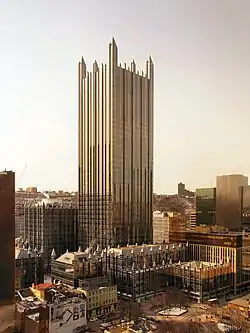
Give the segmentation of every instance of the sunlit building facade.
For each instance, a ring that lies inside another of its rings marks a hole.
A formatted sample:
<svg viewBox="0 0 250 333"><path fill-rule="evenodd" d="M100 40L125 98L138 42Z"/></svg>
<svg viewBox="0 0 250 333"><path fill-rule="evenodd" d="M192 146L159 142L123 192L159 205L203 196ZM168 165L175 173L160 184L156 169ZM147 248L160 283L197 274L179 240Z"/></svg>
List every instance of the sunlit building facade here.
<svg viewBox="0 0 250 333"><path fill-rule="evenodd" d="M85 248L96 243L101 247L123 245L130 243L152 243L152 199L153 167L153 105L154 83L154 66L150 57L146 64L146 72L138 73L134 60L129 66L118 64L118 48L113 38L109 46L109 63L99 66L95 61L92 72L88 72L84 60L79 63L79 75L78 79L79 91L79 127L78 131L79 147L79 217L78 238L79 244Z"/></svg>
<svg viewBox="0 0 250 333"><path fill-rule="evenodd" d="M230 229L238 231L242 229L242 203L241 186L248 186L248 177L238 174L229 175L217 176L216 183L216 224Z"/></svg>

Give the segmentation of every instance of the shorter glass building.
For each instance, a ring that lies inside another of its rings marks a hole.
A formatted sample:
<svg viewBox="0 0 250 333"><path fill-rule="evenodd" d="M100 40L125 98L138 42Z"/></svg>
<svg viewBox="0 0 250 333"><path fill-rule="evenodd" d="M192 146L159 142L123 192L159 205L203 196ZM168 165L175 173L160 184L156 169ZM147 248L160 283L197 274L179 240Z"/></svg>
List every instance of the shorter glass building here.
<svg viewBox="0 0 250 333"><path fill-rule="evenodd" d="M216 225L216 188L201 188L196 190L196 224L197 226L202 225L210 225L208 226Z"/></svg>

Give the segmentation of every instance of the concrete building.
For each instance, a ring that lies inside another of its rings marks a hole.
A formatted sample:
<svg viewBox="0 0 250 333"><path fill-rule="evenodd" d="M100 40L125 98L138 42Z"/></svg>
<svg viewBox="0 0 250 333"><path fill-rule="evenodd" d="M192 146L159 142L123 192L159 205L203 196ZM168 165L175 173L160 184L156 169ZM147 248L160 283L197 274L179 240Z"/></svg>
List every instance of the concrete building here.
<svg viewBox="0 0 250 333"><path fill-rule="evenodd" d="M87 301L87 319L95 318L100 316L109 314L115 310L117 305L117 286L112 284L106 279L92 279L82 287L79 291L82 291L86 297Z"/></svg>
<svg viewBox="0 0 250 333"><path fill-rule="evenodd" d="M79 91L79 218L79 244L85 248L97 242L102 248L130 243L152 243L152 237L153 149L154 66L151 57L146 64L146 71L141 73L137 71L135 61L131 62L130 66L118 64L118 48L113 38L109 46L109 59L108 64L98 66L95 61L92 72L88 72L84 60L79 63L79 75L78 79Z"/></svg>
<svg viewBox="0 0 250 333"><path fill-rule="evenodd" d="M194 197L195 195L195 193L186 189L185 184L181 183L178 183L178 196L183 197Z"/></svg>
<svg viewBox="0 0 250 333"><path fill-rule="evenodd" d="M31 251L31 249L20 248L16 247L15 250L15 259L16 263L15 278L15 290L31 287L33 283L39 284L44 282L44 267L43 254L39 251Z"/></svg>
<svg viewBox="0 0 250 333"><path fill-rule="evenodd" d="M248 185L248 178L242 175L238 174L228 175L218 176L216 180L216 224L222 226L226 227L232 230L242 230L242 210L241 187Z"/></svg>
<svg viewBox="0 0 250 333"><path fill-rule="evenodd" d="M27 290L21 291L19 293L21 300L16 303L16 328L19 329L20 333L57 333L80 332L85 330L87 325L86 310L86 297L81 293L74 291L67 287L63 286L48 285L40 288L44 289L44 298L36 297L32 290L28 292Z"/></svg>
<svg viewBox="0 0 250 333"><path fill-rule="evenodd" d="M187 215L187 221L186 226L187 230L195 230L196 226L196 210L189 210L188 214Z"/></svg>
<svg viewBox="0 0 250 333"><path fill-rule="evenodd" d="M207 225L209 226L216 225L216 188L199 188L201 189L196 189L196 224L197 226L202 225Z"/></svg>
<svg viewBox="0 0 250 333"><path fill-rule="evenodd" d="M13 302L14 298L15 282L15 174L10 171L4 171L0 173L0 251L1 255L0 266L0 304L9 303Z"/></svg>
<svg viewBox="0 0 250 333"><path fill-rule="evenodd" d="M153 213L153 243L167 243L172 242L174 234L177 232L185 232L186 230L186 223L185 218L181 213L173 212L164 212L162 213L158 211L157 211Z"/></svg>
<svg viewBox="0 0 250 333"><path fill-rule="evenodd" d="M25 234L24 236L31 248L43 249L44 253L44 262L46 267L50 266L51 253L53 248L58 256L67 250L72 251L77 248L77 224L78 212L77 207L69 203L60 203L52 199L45 199L37 203L27 203L24 210L25 216Z"/></svg>
<svg viewBox="0 0 250 333"><path fill-rule="evenodd" d="M169 241L169 217L167 212L163 212L163 213L159 211L155 211L153 214L153 243L161 243L165 242L168 243Z"/></svg>

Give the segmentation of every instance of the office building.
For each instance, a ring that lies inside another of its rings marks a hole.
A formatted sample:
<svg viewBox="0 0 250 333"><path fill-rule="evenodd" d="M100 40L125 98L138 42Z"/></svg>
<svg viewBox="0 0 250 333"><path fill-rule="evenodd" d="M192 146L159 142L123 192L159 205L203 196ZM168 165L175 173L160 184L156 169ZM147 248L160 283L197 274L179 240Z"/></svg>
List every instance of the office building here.
<svg viewBox="0 0 250 333"><path fill-rule="evenodd" d="M195 193L186 189L185 185L186 187L186 185L182 183L178 183L178 196L183 197L187 197L191 198L195 196Z"/></svg>
<svg viewBox="0 0 250 333"><path fill-rule="evenodd" d="M79 63L79 154L79 244L85 248L94 244L98 244L102 247L139 243L152 243L152 202L153 170L153 124L154 66L150 57L146 64L146 72L138 73L134 60L129 66L118 64L118 48L113 38L109 46L109 59L108 64L98 66L95 61L92 72L88 72L84 60Z"/></svg>
<svg viewBox="0 0 250 333"><path fill-rule="evenodd" d="M185 232L186 230L186 224L185 217L181 213L175 212L164 212L162 213L156 210L153 214L153 243L166 243L173 242L174 236L176 232L180 233L181 232Z"/></svg>
<svg viewBox="0 0 250 333"><path fill-rule="evenodd" d="M111 312L115 311L117 304L117 286L112 284L109 280L105 279L93 279L84 285L83 288L79 289L86 297L87 301L87 318L89 319L94 318L111 313Z"/></svg>
<svg viewBox="0 0 250 333"><path fill-rule="evenodd" d="M151 297L157 293L165 290L167 286L167 279L166 275L167 271L167 266L185 260L186 244L155 244L153 245L142 245L140 246L134 245L123 247L112 248L107 251L107 257L108 276L115 286L117 285L118 294L121 298L139 301L147 299Z"/></svg>
<svg viewBox="0 0 250 333"><path fill-rule="evenodd" d="M14 300L15 278L15 174L10 171L4 171L0 173L0 251L1 255L0 266L0 304L10 303Z"/></svg>
<svg viewBox="0 0 250 333"><path fill-rule="evenodd" d="M31 287L33 283L39 284L44 282L44 267L43 254L39 251L31 251L31 249L28 249L16 247L15 250L15 260L16 264L15 277L15 290Z"/></svg>
<svg viewBox="0 0 250 333"><path fill-rule="evenodd" d="M77 247L77 222L78 214L77 207L70 203L62 203L58 202L53 199L44 199L40 202L36 203L32 202L25 205L24 213L25 217L25 240L27 240L29 246L33 249L35 248L40 251L42 248L44 255L44 263L46 267L50 267L51 252L54 249L57 256L59 256L67 250L74 251Z"/></svg>
<svg viewBox="0 0 250 333"><path fill-rule="evenodd" d="M244 230L249 232L250 230L250 187L249 185L247 186L242 186L241 189L241 204L242 222L242 227Z"/></svg>
<svg viewBox="0 0 250 333"><path fill-rule="evenodd" d="M233 291L234 279L234 274L232 268L229 263L212 263L200 260L197 261L181 262L166 266L166 277L170 286L181 290L191 298L195 299L199 302L221 296Z"/></svg>
<svg viewBox="0 0 250 333"><path fill-rule="evenodd" d="M165 242L168 243L169 241L169 217L167 212L164 212L157 211L153 212L153 243L161 243Z"/></svg>
<svg viewBox="0 0 250 333"><path fill-rule="evenodd" d="M194 230L196 227L196 210L191 209L191 210L188 211L186 217L186 229L189 230Z"/></svg>
<svg viewBox="0 0 250 333"><path fill-rule="evenodd" d="M242 229L242 211L241 188L243 186L248 186L248 178L242 175L235 174L229 175L217 176L216 183L216 224L236 231Z"/></svg>
<svg viewBox="0 0 250 333"><path fill-rule="evenodd" d="M196 224L197 226L202 225L207 225L209 226L216 225L216 188L201 188L196 190Z"/></svg>

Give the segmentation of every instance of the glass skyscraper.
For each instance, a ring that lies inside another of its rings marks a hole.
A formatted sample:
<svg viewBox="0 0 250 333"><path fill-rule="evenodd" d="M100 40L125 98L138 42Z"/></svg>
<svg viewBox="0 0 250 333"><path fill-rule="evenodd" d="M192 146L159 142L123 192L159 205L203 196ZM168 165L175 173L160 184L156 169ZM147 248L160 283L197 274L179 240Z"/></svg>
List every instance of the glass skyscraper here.
<svg viewBox="0 0 250 333"><path fill-rule="evenodd" d="M93 245L98 245L103 248L109 246L123 245L136 243L140 244L152 242L152 216L153 150L154 66L150 57L146 64L146 72L139 73L133 60L130 66L118 64L118 50L114 38L109 46L109 63L99 66L95 61L92 72L88 72L84 60L79 63L79 127L78 132L79 146L79 216L78 237L79 245L86 247Z"/></svg>

